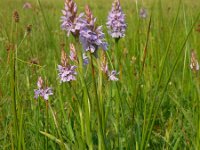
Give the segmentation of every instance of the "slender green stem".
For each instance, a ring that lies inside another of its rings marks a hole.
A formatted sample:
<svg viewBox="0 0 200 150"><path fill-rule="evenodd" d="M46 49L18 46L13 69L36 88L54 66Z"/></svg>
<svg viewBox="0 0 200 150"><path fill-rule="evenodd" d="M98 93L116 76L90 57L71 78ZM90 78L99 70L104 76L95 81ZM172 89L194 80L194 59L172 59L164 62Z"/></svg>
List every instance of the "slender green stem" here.
<svg viewBox="0 0 200 150"><path fill-rule="evenodd" d="M83 62L82 53L81 51L77 51L78 55L78 61L79 63L78 72L80 79L83 92L83 103L84 117L84 121L82 120L83 118L82 110L83 109L79 108L79 111L81 122L82 135L85 131L86 141L90 150L94 149L93 148L93 144L91 131L91 127L90 123L91 123L90 115L91 111L91 106L90 106L91 101L90 101L91 99L85 82L83 70ZM79 47L78 43L76 48L78 47L79 49ZM85 127L85 130L83 131L84 128L82 127Z"/></svg>
<svg viewBox="0 0 200 150"><path fill-rule="evenodd" d="M37 102L38 105L36 107L37 112L36 110L37 114L37 121L36 126L37 128L36 127L37 139L36 150L39 150L40 142L40 132L39 134L40 128L40 112L41 114L40 109L40 97Z"/></svg>
<svg viewBox="0 0 200 150"><path fill-rule="evenodd" d="M104 105L103 92L104 94L103 89L103 76L101 68L101 60L99 59L97 60L98 64L99 72L98 83L98 87L99 99L99 103L101 116L102 118L101 117L102 121L102 128L104 134L105 132L105 117L104 113L105 115Z"/></svg>
<svg viewBox="0 0 200 150"><path fill-rule="evenodd" d="M99 100L97 92L97 89L95 77L95 70L93 62L93 57L91 52L90 57L91 61L92 77L93 83L93 87L95 91L94 90L95 94L95 101L97 106L98 120L98 131L99 139L98 137L99 145L99 149L100 149L104 150L105 148L105 144L103 132L102 125L102 114L100 112L100 107Z"/></svg>
<svg viewBox="0 0 200 150"><path fill-rule="evenodd" d="M114 54L113 55L115 56L112 56L116 59L114 60L115 64L115 68L119 69L121 61L120 62L121 58L120 53L121 53L119 47L119 40L121 39L115 39L115 45Z"/></svg>
<svg viewBox="0 0 200 150"><path fill-rule="evenodd" d="M18 140L17 141L18 137L18 122L17 107L17 101L16 88L17 84L16 86L17 83L16 78L16 62L17 50L17 46L15 46L14 50L12 52L12 63L11 67L12 67L11 71L12 71L11 77L11 81L12 97L13 102L12 103L14 119L14 130L16 142L16 146L17 146ZM15 33L16 31L16 36L14 40L16 40L13 42L16 42L17 36L17 23L14 25L16 25L15 28L16 26Z"/></svg>
<svg viewBox="0 0 200 150"><path fill-rule="evenodd" d="M48 100L45 101L46 105L46 132L47 134L49 132L48 125L49 127L48 122L48 117L49 119L48 110ZM45 149L48 150L48 138L46 136L46 144Z"/></svg>

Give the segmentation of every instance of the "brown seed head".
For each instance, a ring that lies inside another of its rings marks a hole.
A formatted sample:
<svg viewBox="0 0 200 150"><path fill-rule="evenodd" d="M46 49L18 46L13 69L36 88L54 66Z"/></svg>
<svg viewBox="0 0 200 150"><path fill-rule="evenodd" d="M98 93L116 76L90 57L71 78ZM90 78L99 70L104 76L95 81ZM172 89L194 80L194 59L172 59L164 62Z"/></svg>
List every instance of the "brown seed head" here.
<svg viewBox="0 0 200 150"><path fill-rule="evenodd" d="M19 21L19 14L17 10L16 9L13 13L13 18L16 23L20 22Z"/></svg>
<svg viewBox="0 0 200 150"><path fill-rule="evenodd" d="M7 43L5 47L6 47L6 49L8 52L13 49L14 49L14 45L11 43Z"/></svg>
<svg viewBox="0 0 200 150"><path fill-rule="evenodd" d="M31 64L33 64L38 65L39 63L39 62L38 58L31 58L29 62Z"/></svg>
<svg viewBox="0 0 200 150"><path fill-rule="evenodd" d="M200 23L197 27L196 31L199 32L200 32Z"/></svg>
<svg viewBox="0 0 200 150"><path fill-rule="evenodd" d="M26 31L29 35L31 33L32 29L32 25L30 24L26 26Z"/></svg>

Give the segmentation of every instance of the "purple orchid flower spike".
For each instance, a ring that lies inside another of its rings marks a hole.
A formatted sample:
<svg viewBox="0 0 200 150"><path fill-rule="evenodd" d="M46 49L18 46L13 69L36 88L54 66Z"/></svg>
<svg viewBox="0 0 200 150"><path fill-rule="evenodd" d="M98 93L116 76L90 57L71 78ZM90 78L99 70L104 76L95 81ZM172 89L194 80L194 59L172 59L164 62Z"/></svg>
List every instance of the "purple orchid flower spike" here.
<svg viewBox="0 0 200 150"><path fill-rule="evenodd" d="M125 15L122 10L121 7L119 0L115 0L112 5L112 7L111 11L110 11L107 19L107 23L106 24L108 29L108 33L110 34L112 38L114 38L118 40L126 35L125 34L125 33L127 26L125 22Z"/></svg>
<svg viewBox="0 0 200 150"><path fill-rule="evenodd" d="M89 64L89 59L86 54L87 53L83 53L83 64L85 65Z"/></svg>
<svg viewBox="0 0 200 150"><path fill-rule="evenodd" d="M31 9L32 7L31 3L27 2L25 2L23 6L23 9Z"/></svg>
<svg viewBox="0 0 200 150"><path fill-rule="evenodd" d="M53 94L52 88L48 87L49 88L44 89L42 93L42 96L44 100L48 100L50 95L54 95Z"/></svg>
<svg viewBox="0 0 200 150"><path fill-rule="evenodd" d="M66 0L65 5L65 7L63 11L62 9L63 16L61 18L61 23L62 21L61 28L66 31L68 36L69 36L71 32L74 37L79 37L79 34L80 30L84 25L84 20L83 18L84 14L82 13L78 15L77 14L77 7L76 3L72 0Z"/></svg>
<svg viewBox="0 0 200 150"><path fill-rule="evenodd" d="M75 70L77 67L76 66L72 66L68 65L69 66L64 66L58 65L58 73L59 71L58 75L60 79L61 84L63 82L67 82L71 81L76 80L76 76L77 74Z"/></svg>
<svg viewBox="0 0 200 150"><path fill-rule="evenodd" d="M140 16L142 19L146 19L147 17L147 10L145 8L141 8L140 11Z"/></svg>
<svg viewBox="0 0 200 150"><path fill-rule="evenodd" d="M118 74L120 73L115 70L110 71L108 65L107 60L106 62L106 58L104 55L103 60L101 64L101 68L102 72L106 74L107 77L108 75L108 80L113 81L118 81L119 79L118 80L117 75L120 75Z"/></svg>
<svg viewBox="0 0 200 150"><path fill-rule="evenodd" d="M41 96L42 96L43 90L44 89L34 89L34 98L37 99Z"/></svg>
<svg viewBox="0 0 200 150"><path fill-rule="evenodd" d="M94 18L92 13L88 5L85 7L86 19L86 25L82 28L80 32L80 36L79 38L84 50L86 51L90 51L92 53L96 54L96 52L100 46L103 50L107 50L107 45L108 45L106 41L105 40L105 35L102 30L102 26L98 26L98 27L95 26L96 18Z"/></svg>
<svg viewBox="0 0 200 150"><path fill-rule="evenodd" d="M35 89L34 92L34 98L37 99L40 97L41 97L45 100L47 101L48 100L50 95L54 95L53 94L52 88L48 87L47 88L43 88L43 81L41 77L39 77L37 83L37 85L38 89Z"/></svg>
<svg viewBox="0 0 200 150"><path fill-rule="evenodd" d="M77 67L73 65L71 65L70 66L69 61L66 54L64 50L62 50L61 57L61 65L58 65L58 76L60 79L60 83L64 82L68 82L71 81L76 80L76 75L77 75L76 71L75 71Z"/></svg>
<svg viewBox="0 0 200 150"><path fill-rule="evenodd" d="M43 91L42 87L43 85L43 81L41 77L39 77L37 83L37 87L39 88L34 90L35 95L34 98L37 99L39 98L37 97L40 97L42 95Z"/></svg>
<svg viewBox="0 0 200 150"><path fill-rule="evenodd" d="M118 81L119 80L116 76L120 73L114 70L112 70L112 71L108 73L109 80L114 81Z"/></svg>

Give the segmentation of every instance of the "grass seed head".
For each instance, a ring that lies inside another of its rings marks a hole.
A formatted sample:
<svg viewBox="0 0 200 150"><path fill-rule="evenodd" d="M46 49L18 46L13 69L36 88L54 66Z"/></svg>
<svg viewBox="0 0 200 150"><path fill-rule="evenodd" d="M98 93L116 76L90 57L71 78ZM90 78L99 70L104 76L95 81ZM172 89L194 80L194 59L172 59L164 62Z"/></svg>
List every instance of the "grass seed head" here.
<svg viewBox="0 0 200 150"><path fill-rule="evenodd" d="M199 65L196 54L194 50L192 50L191 53L191 58L190 62L191 60L190 64L190 68L194 71L196 72L199 71Z"/></svg>
<svg viewBox="0 0 200 150"><path fill-rule="evenodd" d="M16 9L13 13L13 18L16 23L18 23L20 19L19 14L17 10Z"/></svg>
<svg viewBox="0 0 200 150"><path fill-rule="evenodd" d="M30 24L26 26L26 30L27 34L30 34L32 30L32 25Z"/></svg>
<svg viewBox="0 0 200 150"><path fill-rule="evenodd" d="M65 52L63 48L61 51L61 65L63 66L67 66L69 61L68 60L66 52Z"/></svg>
<svg viewBox="0 0 200 150"><path fill-rule="evenodd" d="M103 56L103 60L101 64L101 69L103 72L103 73L107 74L108 72L108 63L107 63L105 55Z"/></svg>

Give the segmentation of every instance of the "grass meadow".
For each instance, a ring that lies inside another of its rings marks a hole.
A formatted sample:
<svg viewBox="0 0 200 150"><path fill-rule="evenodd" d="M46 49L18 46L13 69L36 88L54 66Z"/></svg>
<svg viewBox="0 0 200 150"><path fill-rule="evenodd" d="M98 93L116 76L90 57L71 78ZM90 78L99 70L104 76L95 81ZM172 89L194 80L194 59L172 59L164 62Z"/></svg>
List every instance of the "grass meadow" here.
<svg viewBox="0 0 200 150"><path fill-rule="evenodd" d="M61 28L60 18L62 14L61 10L64 9L65 0L30 0L32 8L28 9L22 8L26 0L0 0L0 150L50 150L57 149L68 150L97 149L101 150L120 149L141 150L145 149L152 150L178 150L189 149L200 150L200 75L198 70L191 69L191 53L193 49L196 53L196 60L200 59L200 13L200 2L195 0L121 0L121 7L126 16L127 27L124 38L120 39L118 43L108 34L106 26L107 16L111 9L113 0L74 0L78 7L78 13L84 12L85 4L89 5L93 14L97 18L96 25L103 25L103 30L109 49L105 51L99 48L97 59L90 52L86 53L90 64L84 65L80 58L84 50L79 42L72 35L68 36ZM61 63L61 52L63 48L68 56L70 52L69 44L74 43L78 57L76 80L63 83L59 81L57 65ZM37 89L37 82L40 75L44 81L45 85L53 88L53 92L48 101L41 98L34 99L34 89ZM118 81L110 81L100 68L105 56L109 67L119 72ZM147 18L140 18L140 8L147 9ZM13 17L13 12L18 12L19 23Z"/></svg>

